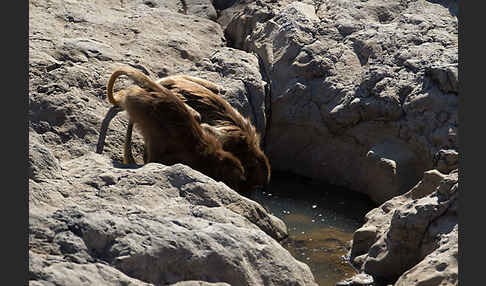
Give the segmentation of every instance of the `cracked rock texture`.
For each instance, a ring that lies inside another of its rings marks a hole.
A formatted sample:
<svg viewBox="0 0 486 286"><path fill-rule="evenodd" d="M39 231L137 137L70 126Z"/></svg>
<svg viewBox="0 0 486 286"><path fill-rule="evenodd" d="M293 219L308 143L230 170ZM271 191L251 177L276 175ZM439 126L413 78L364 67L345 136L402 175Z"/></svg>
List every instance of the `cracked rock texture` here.
<svg viewBox="0 0 486 286"><path fill-rule="evenodd" d="M418 182L423 172L433 168L453 170L447 166L437 167L438 159L445 152L458 152L457 119L458 93L458 51L457 2L417 0L363 1L342 0L326 1L240 1L227 14L222 20L229 43L234 47L255 53L259 57L265 76L270 84L270 115L266 139L266 151L275 169L289 171L363 192L379 203L406 192Z"/></svg>
<svg viewBox="0 0 486 286"><path fill-rule="evenodd" d="M134 169L121 166L104 155L89 153L75 159L51 163L59 169L55 177L50 176L50 168L30 179L29 206L29 280L31 285L145 285L264 285L317 285L308 266L296 260L277 242L287 235L286 228L282 221L266 212L260 205L240 195L220 182L216 182L200 173L180 164L169 166L153 163Z"/></svg>
<svg viewBox="0 0 486 286"><path fill-rule="evenodd" d="M115 68L122 65L129 65L138 69L155 79L169 75L184 73L215 81L222 86L222 95L245 116L249 117L263 137L266 125L265 106L265 90L267 83L262 80L258 59L250 53L226 47L223 30L219 24L211 20L214 8L209 1L148 1L130 0L114 1L34 0L29 2L29 131L39 134L52 156L60 160L73 159L94 150L98 137L100 124L109 106L106 97L106 82ZM104 152L114 160L121 160L123 139L128 121L122 112L111 123L108 131ZM134 135L134 152L138 161L142 163L142 137L135 128ZM122 87L130 82L121 79L115 88Z"/></svg>
<svg viewBox="0 0 486 286"><path fill-rule="evenodd" d="M222 95L243 114L251 119L263 136L266 128L265 101L267 83L262 79L258 58L250 53L227 47L222 27L215 21L218 13L210 0L173 0L169 1L121 0L114 1L32 0L29 4L29 158L28 166L29 188L29 285L176 285L180 286L269 285L317 285L308 266L296 260L278 243L287 236L286 226L281 220L269 214L258 204L236 193L221 182L217 182L183 165L166 166L154 163L139 167L121 165L123 138L128 123L123 112L110 123L103 155L94 154L101 122L109 108L105 86L112 71L118 66L129 65L156 79L164 76L185 73L209 79L222 85ZM136 158L142 162L142 138L135 129L134 144ZM126 86L130 81L121 79L117 86Z"/></svg>
<svg viewBox="0 0 486 286"><path fill-rule="evenodd" d="M365 193L381 205L366 216L367 222L355 233L350 254L353 263L379 282L398 285L457 285L457 221L459 148L458 125L458 53L457 0L302 0L116 0L94 1L64 0L29 0L29 163L29 285L216 285L316 285L308 266L296 260L277 242L288 235L284 223L264 210L260 205L239 195L227 187L183 165L166 166L151 164L136 168L121 165L123 140L127 124L126 114L121 113L110 123L103 155L94 154L101 122L109 108L105 86L112 71L118 66L129 65L154 78L183 73L220 83L224 97L243 114L251 119L264 138L265 149L274 170L288 171ZM134 151L137 161L142 162L142 137L134 130ZM122 78L117 84L117 89L130 83Z"/></svg>
<svg viewBox="0 0 486 286"><path fill-rule="evenodd" d="M365 217L366 223L354 233L350 255L351 261L366 273L370 274L379 281L390 283L395 282L394 286L417 285L421 286L446 285L458 285L458 215L459 193L458 174L457 169L448 174L443 174L436 170L432 170L425 172L421 181L408 192L400 196L395 197L369 212Z"/></svg>

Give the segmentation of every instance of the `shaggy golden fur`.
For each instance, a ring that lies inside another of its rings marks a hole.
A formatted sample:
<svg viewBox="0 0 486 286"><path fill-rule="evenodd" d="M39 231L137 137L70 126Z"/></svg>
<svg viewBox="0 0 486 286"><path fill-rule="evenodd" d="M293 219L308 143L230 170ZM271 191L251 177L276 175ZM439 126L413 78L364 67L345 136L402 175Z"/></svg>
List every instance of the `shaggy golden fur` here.
<svg viewBox="0 0 486 286"><path fill-rule="evenodd" d="M209 134L211 134L221 142L224 150L229 152L239 159L243 166L245 171L246 179L244 186L239 189L242 191L249 191L256 187L268 184L270 180L271 170L270 164L268 159L260 147L260 137L255 128L249 119L245 118L222 97L218 94L220 89L216 84L199 78L185 75L179 75L166 77L155 82L170 90L181 98L187 106L189 106L194 110L193 115L196 119L200 121L202 128ZM133 158L130 147L131 143L131 134L127 134L125 144L125 150L127 150L127 157Z"/></svg>
<svg viewBox="0 0 486 286"><path fill-rule="evenodd" d="M237 191L245 187L246 178L240 160L230 153L223 150L221 142L215 138L213 134L206 131L197 120L198 115L185 104L178 95L158 83L153 81L142 73L130 67L121 67L114 71L108 82L107 89L107 99L115 106L111 109L127 111L129 118L129 125L124 152L124 161L134 160L131 154L131 129L134 124L140 131L144 139L146 154L146 162L157 162L169 165L177 163L182 163L211 177L216 180L222 181ZM114 94L114 84L117 78L122 75L126 75L142 87L132 86ZM104 124L109 124L109 120L105 117ZM100 134L100 139L104 138L105 134ZM98 147L102 146L103 142L99 142Z"/></svg>
<svg viewBox="0 0 486 286"><path fill-rule="evenodd" d="M244 168L247 179L247 187L251 188L268 184L270 180L271 170L269 160L261 149L260 144L260 137L255 128L249 119L245 118L222 97L219 93L220 88L215 84L206 80L190 76L182 75L164 77L156 82L184 98L184 102L200 114L201 122L203 126L207 130L211 129L223 146L224 150L229 152L239 158Z"/></svg>

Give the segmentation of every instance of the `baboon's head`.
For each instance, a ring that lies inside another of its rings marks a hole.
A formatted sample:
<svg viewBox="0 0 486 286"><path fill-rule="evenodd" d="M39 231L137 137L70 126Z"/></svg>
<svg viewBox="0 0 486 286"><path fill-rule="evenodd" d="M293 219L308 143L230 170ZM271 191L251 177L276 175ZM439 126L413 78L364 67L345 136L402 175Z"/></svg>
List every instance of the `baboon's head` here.
<svg viewBox="0 0 486 286"><path fill-rule="evenodd" d="M227 184L228 186L237 191L240 191L246 180L245 171L239 159L230 153L222 150L219 152L217 168L215 171L217 173L216 177Z"/></svg>
<svg viewBox="0 0 486 286"><path fill-rule="evenodd" d="M258 149L254 149L247 157L245 168L247 175L247 181L250 186L257 187L261 187L269 184L271 175L271 169L270 164L268 159L262 151Z"/></svg>
<svg viewBox="0 0 486 286"><path fill-rule="evenodd" d="M245 186L239 188L243 191L251 191L255 188L264 186L268 184L270 180L271 169L269 161L267 157L259 147L260 143L258 135L252 135L246 132L242 132L241 129L236 129L230 132L227 132L223 139L223 148L239 158L244 168L246 179Z"/></svg>

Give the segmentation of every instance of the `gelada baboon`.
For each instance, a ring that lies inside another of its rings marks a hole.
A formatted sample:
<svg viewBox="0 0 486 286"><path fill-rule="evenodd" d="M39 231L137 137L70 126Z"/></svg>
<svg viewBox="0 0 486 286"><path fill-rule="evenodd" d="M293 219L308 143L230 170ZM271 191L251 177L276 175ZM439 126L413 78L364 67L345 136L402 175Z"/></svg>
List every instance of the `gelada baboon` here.
<svg viewBox="0 0 486 286"><path fill-rule="evenodd" d="M249 119L245 118L222 97L218 94L220 89L216 84L203 79L185 75L177 75L163 78L156 81L183 99L184 103L193 109L193 115L201 122L201 126L209 133L216 137L222 144L224 150L230 152L240 160L245 170L246 179L247 179L245 186L240 188L241 191L249 191L255 187L268 184L270 180L271 169L270 164L268 159L260 147L260 137L255 128ZM133 158L131 152L131 135L127 132L124 151L125 150L128 158Z"/></svg>
<svg viewBox="0 0 486 286"><path fill-rule="evenodd" d="M120 110L127 111L130 123L129 125L130 135L133 124L139 129L143 137L146 151L146 162L157 162L167 165L178 163L184 164L207 175L216 180L222 181L232 188L238 191L245 181L244 170L239 160L232 154L223 150L222 145L215 137L202 128L195 113L189 109L179 97L168 89L153 81L142 73L130 67L120 67L112 73L107 86L107 99L115 106L111 109L115 115ZM124 74L141 86L134 85L114 93L114 84L117 78ZM107 117L112 116L109 110ZM109 119L103 121L109 124ZM124 153L127 153L126 147Z"/></svg>

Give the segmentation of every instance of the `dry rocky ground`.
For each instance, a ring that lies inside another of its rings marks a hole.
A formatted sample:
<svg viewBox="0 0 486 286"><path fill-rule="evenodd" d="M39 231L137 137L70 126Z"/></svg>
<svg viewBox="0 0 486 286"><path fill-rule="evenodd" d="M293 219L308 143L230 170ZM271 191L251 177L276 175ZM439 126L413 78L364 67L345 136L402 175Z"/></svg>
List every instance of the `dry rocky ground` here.
<svg viewBox="0 0 486 286"><path fill-rule="evenodd" d="M184 73L219 82L223 96L244 115L250 117L264 138L264 147L274 170L288 171L362 192L381 205L366 215L366 223L355 233L350 252L352 263L384 285L457 285L459 173L458 120L458 0L306 0L302 1L244 0L120 0L90 1L68 0L29 0L29 285L316 285L308 266L294 259L278 242L287 236L285 224L257 204L219 183L183 165L166 166L152 163L138 168L128 168L120 164L127 117L121 114L111 122L103 155L94 153L101 122L108 108L105 85L112 71L120 65L130 65L154 78ZM142 141L140 133L134 132L136 157L141 161Z"/></svg>

